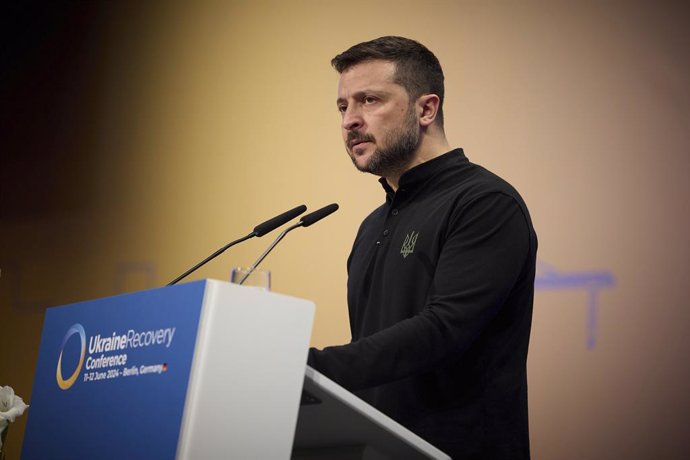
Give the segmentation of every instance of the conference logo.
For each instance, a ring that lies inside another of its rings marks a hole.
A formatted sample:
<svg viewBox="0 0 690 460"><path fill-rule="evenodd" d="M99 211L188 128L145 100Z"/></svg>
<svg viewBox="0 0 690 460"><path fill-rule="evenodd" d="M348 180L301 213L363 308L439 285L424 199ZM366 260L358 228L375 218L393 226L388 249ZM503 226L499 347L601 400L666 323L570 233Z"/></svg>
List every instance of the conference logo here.
<svg viewBox="0 0 690 460"><path fill-rule="evenodd" d="M60 352L57 364L56 377L58 386L63 390L67 390L74 384L78 377L83 365L86 351L86 338L85 331L82 325L78 323L72 325L63 338L60 348ZM63 376L62 371L62 358L65 346L73 334L78 334L81 342L81 349L79 361L73 373L66 380Z"/></svg>

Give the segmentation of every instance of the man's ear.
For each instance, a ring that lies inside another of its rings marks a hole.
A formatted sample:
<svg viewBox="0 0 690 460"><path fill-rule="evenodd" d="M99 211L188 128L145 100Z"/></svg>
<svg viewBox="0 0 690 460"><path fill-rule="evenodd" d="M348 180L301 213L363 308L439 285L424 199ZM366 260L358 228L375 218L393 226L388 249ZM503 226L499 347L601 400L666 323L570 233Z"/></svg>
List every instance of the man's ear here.
<svg viewBox="0 0 690 460"><path fill-rule="evenodd" d="M435 94L424 94L418 98L417 102L418 114L419 112L420 125L425 127L433 124L437 116L440 103L440 98Z"/></svg>

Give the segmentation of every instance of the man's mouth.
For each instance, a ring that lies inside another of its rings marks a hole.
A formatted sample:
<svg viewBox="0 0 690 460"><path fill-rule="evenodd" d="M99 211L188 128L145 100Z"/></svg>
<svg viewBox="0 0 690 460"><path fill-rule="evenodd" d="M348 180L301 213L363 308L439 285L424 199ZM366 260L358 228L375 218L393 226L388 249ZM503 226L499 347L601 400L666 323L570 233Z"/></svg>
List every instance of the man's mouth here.
<svg viewBox="0 0 690 460"><path fill-rule="evenodd" d="M362 137L358 138L352 139L348 141L348 145L351 150L353 149L357 146L365 143L372 142L373 140L367 137Z"/></svg>

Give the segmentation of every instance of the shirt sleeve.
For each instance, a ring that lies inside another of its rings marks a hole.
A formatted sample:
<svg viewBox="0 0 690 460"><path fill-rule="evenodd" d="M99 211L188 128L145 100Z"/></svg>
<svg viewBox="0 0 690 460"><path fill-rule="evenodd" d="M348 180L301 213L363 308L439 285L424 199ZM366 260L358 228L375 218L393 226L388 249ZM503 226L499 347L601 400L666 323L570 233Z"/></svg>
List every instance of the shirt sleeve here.
<svg viewBox="0 0 690 460"><path fill-rule="evenodd" d="M448 222L447 238L443 244L426 304L418 314L383 330L345 345L329 347L322 350L310 349L308 364L351 391L364 389L430 371L448 360L455 359L465 352L482 333L505 305L511 291L526 269L536 250L529 219L514 197L502 192L493 192L484 194L455 209Z"/></svg>

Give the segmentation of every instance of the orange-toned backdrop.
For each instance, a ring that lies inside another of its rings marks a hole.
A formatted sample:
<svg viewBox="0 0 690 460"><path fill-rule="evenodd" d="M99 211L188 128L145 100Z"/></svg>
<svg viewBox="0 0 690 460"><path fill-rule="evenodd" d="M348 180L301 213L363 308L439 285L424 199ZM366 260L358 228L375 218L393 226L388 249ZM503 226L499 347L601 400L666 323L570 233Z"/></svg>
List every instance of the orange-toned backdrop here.
<svg viewBox="0 0 690 460"><path fill-rule="evenodd" d="M384 199L375 178L355 172L341 145L335 100L337 75L329 66L329 58L357 42L392 33L418 39L437 54L447 75L446 130L452 145L464 147L469 158L505 177L520 190L530 207L540 240L538 280L529 364L530 414L534 459L690 458L689 347L690 203L690 40L688 7L681 2L441 1L316 1L74 2L68 6L15 7L2 77L0 189L0 385L12 385L29 403L44 307L161 285L230 240L247 233L256 223L303 202L312 209L337 201L342 210L320 224L291 234L263 264L273 272L275 291L314 300L318 307L312 342L317 347L349 340L345 299L345 260L360 220ZM250 263L269 244L271 236L240 245L192 277L228 279L230 266ZM27 415L12 425L7 440L8 459L18 458Z"/></svg>

